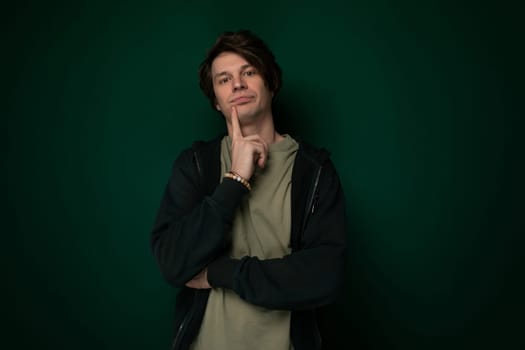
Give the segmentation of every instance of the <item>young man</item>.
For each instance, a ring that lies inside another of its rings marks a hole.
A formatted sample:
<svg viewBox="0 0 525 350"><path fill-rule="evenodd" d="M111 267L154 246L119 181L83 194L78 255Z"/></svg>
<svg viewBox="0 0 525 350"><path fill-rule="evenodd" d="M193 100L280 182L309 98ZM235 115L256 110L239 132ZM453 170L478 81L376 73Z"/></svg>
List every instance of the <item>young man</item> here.
<svg viewBox="0 0 525 350"><path fill-rule="evenodd" d="M326 151L319 150L276 131L273 123L272 100L281 85L281 71L272 53L260 39L248 31L226 32L219 37L200 67L200 85L213 107L223 114L229 134L208 142L197 142L178 156L164 194L152 234L152 249L164 276L171 285L180 288L176 302L176 332L172 349L248 349L297 350L322 348L315 316L315 309L333 301L341 284L344 248L344 199L339 179Z"/></svg>

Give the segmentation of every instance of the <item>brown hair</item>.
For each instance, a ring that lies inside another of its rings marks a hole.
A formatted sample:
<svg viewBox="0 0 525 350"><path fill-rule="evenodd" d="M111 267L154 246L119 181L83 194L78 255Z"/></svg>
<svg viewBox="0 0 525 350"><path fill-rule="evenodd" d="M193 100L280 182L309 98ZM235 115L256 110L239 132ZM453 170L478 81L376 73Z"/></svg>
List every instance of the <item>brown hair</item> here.
<svg viewBox="0 0 525 350"><path fill-rule="evenodd" d="M201 64L199 68L199 84L201 89L210 101L213 109L215 109L216 102L216 98L213 87L213 82L211 72L212 63L217 56L224 52L232 52L242 56L245 60L259 71L269 89L275 96L282 86L282 71L277 63L273 54L262 40L248 30L241 30L236 32L225 32L218 37L215 43L209 50L205 59Z"/></svg>

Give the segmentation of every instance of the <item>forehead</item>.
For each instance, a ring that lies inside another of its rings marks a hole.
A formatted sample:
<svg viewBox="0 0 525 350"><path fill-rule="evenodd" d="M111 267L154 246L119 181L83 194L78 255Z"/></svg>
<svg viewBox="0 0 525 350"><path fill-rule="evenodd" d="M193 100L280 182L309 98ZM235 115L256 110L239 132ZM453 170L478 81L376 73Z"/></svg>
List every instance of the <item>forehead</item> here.
<svg viewBox="0 0 525 350"><path fill-rule="evenodd" d="M219 73L226 72L237 71L245 66L250 65L248 61L241 56L235 53L231 52L223 52L214 59L212 63L212 76Z"/></svg>

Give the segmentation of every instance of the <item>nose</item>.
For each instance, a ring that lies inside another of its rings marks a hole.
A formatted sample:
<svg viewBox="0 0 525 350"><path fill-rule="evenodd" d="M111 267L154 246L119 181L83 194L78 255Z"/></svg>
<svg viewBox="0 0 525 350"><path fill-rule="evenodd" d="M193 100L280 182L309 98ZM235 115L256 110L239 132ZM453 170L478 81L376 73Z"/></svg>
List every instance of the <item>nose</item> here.
<svg viewBox="0 0 525 350"><path fill-rule="evenodd" d="M236 91L246 89L246 85L244 79L243 80L242 76L237 76L232 79L233 83L233 91Z"/></svg>

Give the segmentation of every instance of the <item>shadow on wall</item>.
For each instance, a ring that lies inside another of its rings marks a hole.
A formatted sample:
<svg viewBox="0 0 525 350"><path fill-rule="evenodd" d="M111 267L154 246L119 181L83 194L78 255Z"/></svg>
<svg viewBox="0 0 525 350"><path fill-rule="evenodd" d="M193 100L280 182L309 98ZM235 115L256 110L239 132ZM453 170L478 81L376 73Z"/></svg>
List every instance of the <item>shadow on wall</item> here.
<svg viewBox="0 0 525 350"><path fill-rule="evenodd" d="M363 267L357 262L361 259L360 254L361 245L358 238L357 230L359 230L357 223L350 219L349 212L353 212L348 202L348 193L346 193L347 209L346 248L344 272L340 293L334 303L318 309L317 314L318 327L322 337L323 350L342 349L357 349L362 350L387 348L388 344L381 340L382 334L375 333L379 330L371 317L370 303L374 292L369 286Z"/></svg>
<svg viewBox="0 0 525 350"><path fill-rule="evenodd" d="M329 138L330 127L326 123L330 118L334 118L336 111L330 110L330 97L323 93L322 89L314 85L293 83L287 84L274 100L273 111L276 129L282 134L288 134L319 147L324 147L328 143L335 144L339 143ZM351 286L361 279L355 266L352 267L347 255L342 292L335 303L319 309L317 315L319 328L323 341L323 350L352 348L357 349L369 349L371 344L367 344L367 338L362 332L362 326L359 322L367 312L361 308L357 308L362 291L356 289ZM354 230L349 223L348 231ZM341 144L345 140L339 140ZM348 245L351 239L347 239Z"/></svg>
<svg viewBox="0 0 525 350"><path fill-rule="evenodd" d="M317 121L321 116L322 105L326 103L321 95L321 91L313 86L300 86L297 84L287 84L279 93L275 99L273 105L273 110L275 126L279 133L292 135L315 145L318 140L322 139L323 135L319 135L319 122Z"/></svg>

